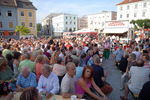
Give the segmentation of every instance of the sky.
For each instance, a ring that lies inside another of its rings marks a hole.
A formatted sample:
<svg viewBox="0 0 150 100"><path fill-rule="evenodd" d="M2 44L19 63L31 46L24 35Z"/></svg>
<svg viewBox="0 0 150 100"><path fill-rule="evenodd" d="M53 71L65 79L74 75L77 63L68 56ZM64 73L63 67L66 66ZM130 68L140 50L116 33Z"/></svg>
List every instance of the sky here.
<svg viewBox="0 0 150 100"><path fill-rule="evenodd" d="M116 4L121 2L122 1L124 0L31 0L36 8L37 8L37 22L40 23L45 17L51 13L68 13L78 15L80 17L84 16L85 15L97 13L100 13L102 11L116 11L117 7L116 9Z"/></svg>

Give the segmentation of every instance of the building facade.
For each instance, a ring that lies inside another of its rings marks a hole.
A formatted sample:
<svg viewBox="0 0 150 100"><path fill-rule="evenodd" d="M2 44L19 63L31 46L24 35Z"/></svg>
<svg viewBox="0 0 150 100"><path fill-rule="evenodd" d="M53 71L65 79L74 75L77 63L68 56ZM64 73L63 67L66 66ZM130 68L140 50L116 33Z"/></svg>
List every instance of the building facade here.
<svg viewBox="0 0 150 100"><path fill-rule="evenodd" d="M86 16L84 16L78 19L78 29L80 30L86 28L88 28L88 17Z"/></svg>
<svg viewBox="0 0 150 100"><path fill-rule="evenodd" d="M77 30L77 16L76 15L68 14L63 14L61 15L60 15L56 17L52 18L52 22L55 36L61 36L63 32L72 32Z"/></svg>
<svg viewBox="0 0 150 100"><path fill-rule="evenodd" d="M103 11L100 13L88 15L88 27L90 30L94 30L98 32L98 33L102 32L102 31L104 28L105 22L108 21L116 20L117 13L113 11Z"/></svg>
<svg viewBox="0 0 150 100"><path fill-rule="evenodd" d="M131 20L144 19L150 19L150 0L125 0L121 2L122 3L117 4L117 20L129 20L130 23Z"/></svg>
<svg viewBox="0 0 150 100"><path fill-rule="evenodd" d="M37 35L36 19L36 10L37 10L32 3L33 2L31 2L28 0L17 0L17 14L18 18L17 16L18 20L18 25L20 26L24 26L29 28L30 30L30 34L35 35Z"/></svg>
<svg viewBox="0 0 150 100"><path fill-rule="evenodd" d="M52 22L52 18L57 16L62 14L60 13L52 13L50 14L45 18L42 20L42 34L47 35L53 36L54 35Z"/></svg>
<svg viewBox="0 0 150 100"><path fill-rule="evenodd" d="M15 33L15 29L17 24L17 5L15 1L16 0L0 0L0 33L4 35L13 35Z"/></svg>

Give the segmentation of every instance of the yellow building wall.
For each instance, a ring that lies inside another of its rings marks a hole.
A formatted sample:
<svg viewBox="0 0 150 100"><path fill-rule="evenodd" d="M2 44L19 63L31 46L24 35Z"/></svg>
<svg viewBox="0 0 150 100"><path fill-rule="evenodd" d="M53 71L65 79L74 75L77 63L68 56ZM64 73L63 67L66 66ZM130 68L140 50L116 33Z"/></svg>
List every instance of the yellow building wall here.
<svg viewBox="0 0 150 100"><path fill-rule="evenodd" d="M30 34L36 35L37 37L37 33L36 20L36 10L32 9L28 9L18 8L18 25L23 25L20 23L24 22L26 27L28 27L30 30ZM32 17L31 18L28 14L30 11L32 13ZM24 16L21 16L21 12L24 12ZM32 27L29 26L29 23L32 23Z"/></svg>

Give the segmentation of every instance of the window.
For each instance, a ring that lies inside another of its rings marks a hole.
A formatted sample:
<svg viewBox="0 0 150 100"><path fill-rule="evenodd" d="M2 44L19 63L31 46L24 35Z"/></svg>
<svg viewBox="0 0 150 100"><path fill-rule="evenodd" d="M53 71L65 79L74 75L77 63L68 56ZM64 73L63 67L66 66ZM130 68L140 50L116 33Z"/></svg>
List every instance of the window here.
<svg viewBox="0 0 150 100"><path fill-rule="evenodd" d="M72 21L69 23L72 24Z"/></svg>
<svg viewBox="0 0 150 100"><path fill-rule="evenodd" d="M25 26L25 23L23 22L20 24L23 26Z"/></svg>
<svg viewBox="0 0 150 100"><path fill-rule="evenodd" d="M129 18L129 14L127 14L127 18Z"/></svg>
<svg viewBox="0 0 150 100"><path fill-rule="evenodd" d="M68 24L68 22L65 23Z"/></svg>
<svg viewBox="0 0 150 100"><path fill-rule="evenodd" d="M2 26L2 22L0 22L0 28L4 27Z"/></svg>
<svg viewBox="0 0 150 100"><path fill-rule="evenodd" d="M128 4L127 9L128 10L129 10L130 6Z"/></svg>
<svg viewBox="0 0 150 100"><path fill-rule="evenodd" d="M71 20L71 17L70 18Z"/></svg>
<svg viewBox="0 0 150 100"><path fill-rule="evenodd" d="M145 17L145 12L143 12L142 15L142 17Z"/></svg>
<svg viewBox="0 0 150 100"><path fill-rule="evenodd" d="M76 19L74 16L74 21Z"/></svg>
<svg viewBox="0 0 150 100"><path fill-rule="evenodd" d="M8 16L12 16L12 13L9 9L8 14Z"/></svg>
<svg viewBox="0 0 150 100"><path fill-rule="evenodd" d="M24 12L22 10L20 14L22 15L20 16L24 16Z"/></svg>
<svg viewBox="0 0 150 100"><path fill-rule="evenodd" d="M147 5L147 3L144 3L143 7L146 7Z"/></svg>
<svg viewBox="0 0 150 100"><path fill-rule="evenodd" d="M29 27L32 27L32 23L29 23Z"/></svg>
<svg viewBox="0 0 150 100"><path fill-rule="evenodd" d="M122 14L121 13L120 18L122 18Z"/></svg>
<svg viewBox="0 0 150 100"><path fill-rule="evenodd" d="M9 28L13 28L13 22L9 22Z"/></svg>
<svg viewBox="0 0 150 100"><path fill-rule="evenodd" d="M74 31L76 31L76 28L74 28Z"/></svg>
<svg viewBox="0 0 150 100"><path fill-rule="evenodd" d="M30 12L28 13L29 17L32 17L32 12Z"/></svg>
<svg viewBox="0 0 150 100"><path fill-rule="evenodd" d="M74 21L74 26L76 24Z"/></svg>
<svg viewBox="0 0 150 100"><path fill-rule="evenodd" d="M138 4L135 4L135 9L139 8L138 7Z"/></svg>
<svg viewBox="0 0 150 100"><path fill-rule="evenodd" d="M67 20L67 15L66 18Z"/></svg>
<svg viewBox="0 0 150 100"><path fill-rule="evenodd" d="M137 15L137 13L134 13L134 17L138 16Z"/></svg>

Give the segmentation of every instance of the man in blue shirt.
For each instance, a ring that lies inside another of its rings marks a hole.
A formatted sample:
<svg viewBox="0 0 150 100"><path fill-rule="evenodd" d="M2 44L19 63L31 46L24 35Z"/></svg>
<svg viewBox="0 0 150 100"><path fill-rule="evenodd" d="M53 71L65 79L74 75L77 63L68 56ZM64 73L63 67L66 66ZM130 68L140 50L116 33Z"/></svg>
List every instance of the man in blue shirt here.
<svg viewBox="0 0 150 100"><path fill-rule="evenodd" d="M17 91L23 91L30 88L35 87L36 89L37 84L36 79L36 75L33 73L29 71L31 70L27 67L24 67L22 70L22 72L18 77L16 84L17 88Z"/></svg>

